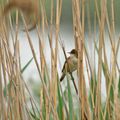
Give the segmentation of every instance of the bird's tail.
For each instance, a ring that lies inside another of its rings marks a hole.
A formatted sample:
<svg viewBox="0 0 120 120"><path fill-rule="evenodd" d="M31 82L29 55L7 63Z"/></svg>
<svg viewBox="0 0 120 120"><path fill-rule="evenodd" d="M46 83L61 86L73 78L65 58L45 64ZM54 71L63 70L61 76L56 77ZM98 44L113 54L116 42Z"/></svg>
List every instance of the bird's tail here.
<svg viewBox="0 0 120 120"><path fill-rule="evenodd" d="M60 82L64 79L65 75L64 73L63 73L60 79Z"/></svg>

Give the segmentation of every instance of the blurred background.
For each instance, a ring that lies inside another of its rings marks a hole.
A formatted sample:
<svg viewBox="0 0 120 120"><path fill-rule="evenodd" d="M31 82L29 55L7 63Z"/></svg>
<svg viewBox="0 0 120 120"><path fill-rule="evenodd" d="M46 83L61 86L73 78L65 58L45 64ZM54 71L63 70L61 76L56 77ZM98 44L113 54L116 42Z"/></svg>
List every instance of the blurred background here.
<svg viewBox="0 0 120 120"><path fill-rule="evenodd" d="M93 65L96 63L96 68L97 70L98 61L97 54L94 60L94 45L93 41L95 38L96 42L99 40L99 34L98 21L96 21L96 36L94 32L95 24L95 13L96 13L95 9L95 5L94 0L86 0L85 5L85 43L87 47L88 51L91 56L89 56L91 60ZM60 38L63 43L65 47L66 52L72 51L70 50L74 48L75 48L74 37L73 25L72 6L72 1L68 0L63 0L62 7L62 11L60 25ZM26 33L21 30L24 26L20 17L18 38L20 42L20 46L21 64L22 68L32 57L32 53L29 45L27 39ZM34 62L33 60L24 72L23 75L23 76L26 81L28 81L32 82L32 87L34 82L36 86L36 82L40 84L40 80L36 66ZM43 35L44 45L44 51L46 59L47 65L50 67L47 69L51 70L50 65L51 67L51 59L50 48L49 43L48 36L50 29L49 27L45 29L45 33L42 32L42 25L40 25L41 33L42 37ZM120 32L119 34L120 26L120 14L119 16L120 9L119 4L120 6L120 0L116 0L114 1L115 15L115 25L116 31L115 36L115 40L118 40L119 38ZM30 35L33 45L34 46L38 61L40 60L39 49L39 43L38 36L35 30L30 31ZM111 46L109 40L109 35L107 31L108 29L106 25L105 32L105 38L107 55L107 59L109 60L111 56ZM58 67L59 77L61 74L62 66L63 66L65 59L63 52L60 46L59 47L59 52L58 57L59 57ZM47 16L48 24L50 24L50 16L51 2L50 0L46 0L45 4ZM13 31L10 31L10 39L12 42L12 39L11 32L15 35L15 15L16 15L15 11L12 11L11 14L12 14L13 30ZM102 75L102 86L103 99L105 98L106 94L107 93L103 91L106 91L105 86L104 75ZM111 17L111 11L112 13L111 6L111 2L108 1L107 3L108 11L108 15L110 19ZM55 31L55 23L56 5L56 1L54 1L54 21L53 28ZM118 52L118 61L120 67L120 52ZM88 77L86 80L87 88L89 89ZM98 1L99 13L101 12L100 9L100 1ZM65 79L63 82L64 83L63 88L64 89L65 89L66 83ZM85 74L87 74L87 71L85 66L84 69ZM77 80L76 73L76 71L74 76ZM108 61L109 65L111 64L110 61ZM89 25L90 23L90 27L88 27ZM70 55L68 54L67 54L68 56ZM88 17L89 15L89 19Z"/></svg>
<svg viewBox="0 0 120 120"><path fill-rule="evenodd" d="M29 65L27 66L22 74L23 78L27 84L28 87L34 98L37 105L39 106L40 100L43 100L49 102L48 100L41 97L45 97L46 97L44 93L43 84L41 84L41 82L38 69L33 58L33 55L28 41L28 37L25 32L21 30L24 28L24 25L20 15L19 14L18 31L17 33L16 30L16 12L15 10L11 11L11 12L11 18L12 28L8 29L9 33L10 48L15 52L15 47L12 42L13 42L13 38L15 40L16 35L18 32L18 35L17 39L19 40L20 49L20 62L21 68L25 68L23 67L30 61ZM98 61L99 63L98 57L99 57L96 49L95 42L96 42L97 47L99 46L100 38L100 28L98 24L98 19L96 16L95 0L85 0L85 22L85 34L84 32L85 38L85 45L88 53L88 57L90 60L91 66L94 70L95 77L95 81L97 81L98 71ZM63 0L62 3L62 8L60 22L59 38L57 39L59 40L58 44L58 55L57 53L58 60L57 67L58 77L60 78L63 65L65 61L65 57L62 48L61 44L62 42L64 46L68 57L69 56L68 52L75 48L75 36L73 22L72 0ZM48 36L51 32L50 28L51 26L50 22L51 6L51 0L45 0L45 4L46 16L48 24L48 26L45 26L45 30L43 30L42 17L40 20L40 24L36 27L40 28L40 32L41 40L43 44L43 49L46 62L47 66L48 73L51 79L46 78L46 72L44 78L44 80L48 79L47 88L51 87L49 83L50 82L52 83L51 73L52 67L51 69L52 63L51 58L51 50L49 42L49 38ZM114 20L110 18L112 18L112 16L111 1L107 0L107 4L108 16L110 23L115 22L115 33L113 33L113 42L117 46L118 41L120 38L120 0L114 0ZM108 26L105 22L105 28L103 31L104 35L105 49L108 66L109 67L107 72L111 72L112 74L112 63L111 65L114 56L113 55L111 46L109 33L108 30ZM38 34L35 29L29 32L29 33L32 44L35 51L35 54L40 67L42 66L41 63L40 51L39 44L39 38ZM107 95L106 86L106 81L107 81L105 72L104 71L104 67L102 63L101 76L101 98L103 102L105 102ZM89 73L85 61L84 62L84 72L87 92L88 94L88 99L90 99L90 87L92 79L91 75L91 73L89 77L88 73ZM55 0L54 1L53 17L52 32L53 37L52 40L53 48L55 48L56 32L56 4L57 4ZM70 82L70 84L72 91L72 97L75 109L74 114L77 110L77 115L75 116L79 116L78 96L77 96L72 82ZM65 80L60 84L65 95L67 106L69 98L67 97L68 87L67 78L65 78ZM98 12L101 17L101 0L97 0L98 6ZM116 58L118 63L118 67L120 68L120 49L118 49L118 54ZM76 70L73 74L76 83L78 88L78 81L77 72ZM117 72L115 73L120 83L119 77L120 78L118 71L116 70ZM6 1L0 0L0 5L4 5ZM95 94L93 92L92 94L94 100L94 96L97 99ZM92 110L91 104L90 103L91 111L94 109L94 106ZM104 109L103 105L102 103L101 109ZM104 61L104 55L103 53L102 58ZM96 86L95 84L94 89L96 92ZM28 100L28 105L29 103L30 105L30 100ZM61 101L57 100L58 104ZM51 93L54 91L47 91ZM28 95L28 99L29 99L29 93ZM111 25L110 28L112 28ZM82 11L81 9L80 12ZM57 94L56 95L58 98ZM41 96L40 95L41 92Z"/></svg>

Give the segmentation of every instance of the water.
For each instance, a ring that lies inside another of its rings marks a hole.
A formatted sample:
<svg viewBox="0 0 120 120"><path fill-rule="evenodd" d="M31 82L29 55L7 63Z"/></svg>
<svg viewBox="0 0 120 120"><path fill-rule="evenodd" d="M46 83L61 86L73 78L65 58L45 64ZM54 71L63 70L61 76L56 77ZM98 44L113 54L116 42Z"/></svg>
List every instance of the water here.
<svg viewBox="0 0 120 120"><path fill-rule="evenodd" d="M22 67L32 58L32 54L27 38L26 33L19 31L18 40L19 38L20 43L20 47L21 63ZM72 27L73 26L67 25L64 28L64 25L61 25L60 32L61 39L65 46L65 50L68 51L72 51L70 50L74 48L74 37ZM23 74L23 76L26 81L30 79L32 79L35 81L40 81L40 80L36 66L34 60L33 60L31 64L28 67ZM89 38L88 37L88 33L86 33L85 36L85 42L87 45L88 50L91 63L92 63L93 66L95 61L96 67L96 71L97 70L98 62L97 64L98 60L97 53L96 54L95 60L94 59L93 52L94 54L93 42L90 41L93 41L94 35ZM47 37L48 31L46 31L46 35L44 37L44 51L47 64L49 68L48 68L50 71L51 61L50 48L48 40L48 35ZM37 31L33 31L29 33L33 44L34 49L35 47L35 51L37 58L40 64L39 50L39 47L38 36L36 32ZM63 52L59 44L58 65L58 69L59 77L61 74L61 70L65 60ZM108 35L105 35L105 42L107 57L108 63L110 67L111 62L110 57L111 59L111 46L110 44ZM102 92L102 99L104 100L106 96L106 92L104 76L102 72L102 82L101 86ZM89 79L88 81L86 66L84 66L84 72L86 81L87 89L89 89ZM118 53L118 57L117 60L120 68L120 50ZM62 84L64 90L66 86L66 81L64 80ZM76 75L78 73L74 72L74 76L77 83L78 77L77 79ZM99 37L99 33L97 33L96 38L97 40ZM116 39L117 41L118 37L116 34ZM68 56L70 55L68 54L67 54ZM55 36L54 37L55 39Z"/></svg>

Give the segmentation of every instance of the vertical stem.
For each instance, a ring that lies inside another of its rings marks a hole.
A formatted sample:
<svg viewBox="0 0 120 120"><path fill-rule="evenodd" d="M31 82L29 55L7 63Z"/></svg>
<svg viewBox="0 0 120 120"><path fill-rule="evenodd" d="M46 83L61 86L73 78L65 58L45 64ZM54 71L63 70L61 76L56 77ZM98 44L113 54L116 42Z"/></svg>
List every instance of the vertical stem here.
<svg viewBox="0 0 120 120"><path fill-rule="evenodd" d="M95 117L96 120L102 116L100 116L101 114L101 80L102 66L102 50L103 46L104 34L104 27L105 21L106 7L106 0L102 0L101 3L101 14L100 27L99 25L100 29L99 42L98 58L98 81L97 85L96 98L96 119Z"/></svg>

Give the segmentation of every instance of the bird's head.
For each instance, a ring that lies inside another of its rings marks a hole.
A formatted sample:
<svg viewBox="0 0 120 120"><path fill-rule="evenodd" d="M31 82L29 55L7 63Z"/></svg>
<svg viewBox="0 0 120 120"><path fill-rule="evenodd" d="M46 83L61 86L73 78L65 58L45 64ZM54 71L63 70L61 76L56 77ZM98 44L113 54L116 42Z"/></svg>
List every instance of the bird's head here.
<svg viewBox="0 0 120 120"><path fill-rule="evenodd" d="M74 56L78 57L78 53L76 49L73 49L69 52L67 52L71 55L76 55Z"/></svg>

